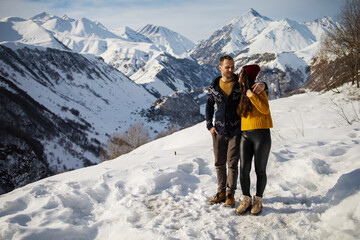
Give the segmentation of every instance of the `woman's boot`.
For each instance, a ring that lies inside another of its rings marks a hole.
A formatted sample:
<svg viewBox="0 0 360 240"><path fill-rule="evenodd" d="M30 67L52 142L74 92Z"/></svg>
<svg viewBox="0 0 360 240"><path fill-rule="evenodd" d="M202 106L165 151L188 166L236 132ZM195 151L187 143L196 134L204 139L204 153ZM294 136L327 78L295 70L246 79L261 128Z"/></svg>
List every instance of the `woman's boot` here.
<svg viewBox="0 0 360 240"><path fill-rule="evenodd" d="M240 199L240 204L237 208L236 210L236 214L240 215L244 215L249 208L250 210L251 204L251 197L243 195Z"/></svg>
<svg viewBox="0 0 360 240"><path fill-rule="evenodd" d="M257 215L261 213L262 207L262 198L257 196L254 196L253 204L251 210L251 215Z"/></svg>

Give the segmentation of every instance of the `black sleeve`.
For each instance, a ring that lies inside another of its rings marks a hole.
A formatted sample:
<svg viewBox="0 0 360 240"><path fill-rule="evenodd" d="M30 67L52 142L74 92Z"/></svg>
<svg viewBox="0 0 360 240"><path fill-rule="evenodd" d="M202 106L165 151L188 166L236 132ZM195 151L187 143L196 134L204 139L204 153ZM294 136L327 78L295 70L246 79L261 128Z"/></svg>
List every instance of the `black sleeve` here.
<svg viewBox="0 0 360 240"><path fill-rule="evenodd" d="M213 126L213 122L214 108L215 103L214 98L211 92L211 86L208 92L205 114L206 114L206 126L209 131Z"/></svg>
<svg viewBox="0 0 360 240"><path fill-rule="evenodd" d="M269 90L266 82L262 82L265 84L265 89L264 89L267 93L268 91Z"/></svg>

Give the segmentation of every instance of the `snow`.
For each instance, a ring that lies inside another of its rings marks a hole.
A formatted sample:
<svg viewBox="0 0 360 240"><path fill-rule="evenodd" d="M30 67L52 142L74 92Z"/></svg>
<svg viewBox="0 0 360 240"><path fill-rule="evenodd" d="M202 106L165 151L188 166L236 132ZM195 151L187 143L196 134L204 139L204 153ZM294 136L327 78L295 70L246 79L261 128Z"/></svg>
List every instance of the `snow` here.
<svg viewBox="0 0 360 240"><path fill-rule="evenodd" d="M155 43L157 47L163 51L175 56L180 56L187 57L187 52L193 48L195 44L185 37L164 27L152 25L148 24L138 32L151 39L152 43Z"/></svg>
<svg viewBox="0 0 360 240"><path fill-rule="evenodd" d="M255 54L274 53L278 55L289 52L294 52L295 56L305 61L306 65L310 65L313 57L318 51L319 43L326 32L334 28L336 24L331 18L327 17L306 23L299 23L293 20L285 18L281 20L275 21L261 15L251 8L248 12L233 20L219 31L225 32L225 35L230 33L231 39L222 49L221 52L232 53L240 53L236 58L249 57ZM302 65L287 63L287 65L292 66L295 70L299 67L305 68ZM214 39L214 45L224 38L221 34L220 39Z"/></svg>
<svg viewBox="0 0 360 240"><path fill-rule="evenodd" d="M286 68L290 66L296 69L305 69L307 66L306 62L302 59L298 58L299 57L295 54L291 52L285 52L278 54L276 59L264 65L270 68L277 68L285 72L286 72ZM305 77L305 73L303 73L304 75Z"/></svg>
<svg viewBox="0 0 360 240"><path fill-rule="evenodd" d="M0 44L7 45L8 43L11 47L13 42L24 44L31 46L32 45L44 48L51 48L64 49L64 47L57 42L51 34L50 32L40 27L35 23L30 20L26 20L22 21L18 18L7 18L6 21L0 22L0 29L1 35L0 40Z"/></svg>
<svg viewBox="0 0 360 240"><path fill-rule="evenodd" d="M267 170L268 181L263 200L264 207L261 216L236 216L234 208L226 208L221 205L208 205L207 201L216 191L216 176L213 157L211 136L206 129L204 122L149 143L121 157L98 165L61 174L33 183L0 196L0 239L195 239L359 239L360 202L360 154L359 147L360 139L359 100L360 92L347 84L339 95L331 92L321 94L312 92L270 101L270 106L274 124L272 131L272 147ZM350 125L343 119L334 103L339 103L352 124ZM252 169L252 185L251 192L255 191L255 175ZM239 183L236 194L237 206L241 191ZM356 98L344 93L349 91L355 92Z"/></svg>
<svg viewBox="0 0 360 240"><path fill-rule="evenodd" d="M250 45L250 52L273 52L277 53L285 51L293 51L300 50L314 43L315 41L314 37L310 31L304 26L288 19L284 19L280 21L274 21L263 31L253 39Z"/></svg>

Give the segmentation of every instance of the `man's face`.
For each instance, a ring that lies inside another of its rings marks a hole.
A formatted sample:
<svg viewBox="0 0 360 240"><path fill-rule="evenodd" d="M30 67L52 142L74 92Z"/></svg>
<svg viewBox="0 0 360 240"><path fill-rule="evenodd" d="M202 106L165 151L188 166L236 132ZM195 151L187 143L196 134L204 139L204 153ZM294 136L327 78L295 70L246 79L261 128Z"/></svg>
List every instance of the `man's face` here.
<svg viewBox="0 0 360 240"><path fill-rule="evenodd" d="M232 78L234 71L234 61L232 60L225 59L221 65L219 65L219 68L221 72L223 78Z"/></svg>

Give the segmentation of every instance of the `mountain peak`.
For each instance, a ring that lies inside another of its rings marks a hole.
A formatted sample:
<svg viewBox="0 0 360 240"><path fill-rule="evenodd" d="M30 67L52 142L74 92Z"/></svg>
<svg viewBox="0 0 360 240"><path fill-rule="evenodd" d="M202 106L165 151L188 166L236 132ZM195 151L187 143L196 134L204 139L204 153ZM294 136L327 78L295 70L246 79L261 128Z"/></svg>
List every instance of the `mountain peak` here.
<svg viewBox="0 0 360 240"><path fill-rule="evenodd" d="M165 29L161 27L156 25L151 24L147 24L146 26L139 30L139 33L149 35L153 35L158 34L161 29Z"/></svg>
<svg viewBox="0 0 360 240"><path fill-rule="evenodd" d="M152 43L152 41L147 37L142 34L139 33L127 26L123 26L125 27L119 27L121 28L110 30L114 33L124 39L135 42L139 42Z"/></svg>
<svg viewBox="0 0 360 240"><path fill-rule="evenodd" d="M42 12L38 14L30 18L30 19L34 21L39 20L47 20L53 17L53 16L46 12Z"/></svg>
<svg viewBox="0 0 360 240"><path fill-rule="evenodd" d="M50 16L50 14L44 11L45 12L42 12L32 17L33 18L43 18L49 16Z"/></svg>
<svg viewBox="0 0 360 240"><path fill-rule="evenodd" d="M65 14L66 15L64 15L60 18L63 20L72 22L75 21L75 20L69 17Z"/></svg>
<svg viewBox="0 0 360 240"><path fill-rule="evenodd" d="M254 9L252 7L249 11L249 13L250 13L255 16L260 17L262 16Z"/></svg>
<svg viewBox="0 0 360 240"><path fill-rule="evenodd" d="M271 19L261 15L257 11L252 8L250 10L238 17L232 20L229 24L230 25L237 25L241 27L243 27L250 24L255 21L260 22L269 22L273 21Z"/></svg>
<svg viewBox="0 0 360 240"><path fill-rule="evenodd" d="M327 16L323 16L325 17L319 18L313 21L313 23L317 23L325 26L333 25L337 25L336 24L333 19Z"/></svg>
<svg viewBox="0 0 360 240"><path fill-rule="evenodd" d="M264 16L258 13L255 9L251 8L249 8L251 9L240 17L240 18L243 17L252 17L259 18L263 19L267 21L272 21L271 19Z"/></svg>
<svg viewBox="0 0 360 240"><path fill-rule="evenodd" d="M180 34L169 29L165 27L149 24L148 24L137 32L147 37L158 47L164 51L179 56L186 53L189 50L194 47L194 43L185 37Z"/></svg>

